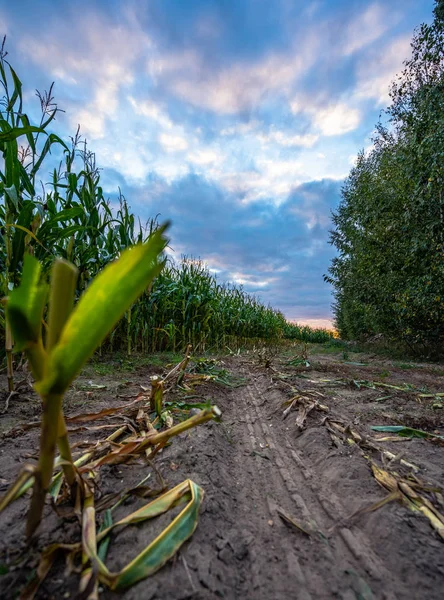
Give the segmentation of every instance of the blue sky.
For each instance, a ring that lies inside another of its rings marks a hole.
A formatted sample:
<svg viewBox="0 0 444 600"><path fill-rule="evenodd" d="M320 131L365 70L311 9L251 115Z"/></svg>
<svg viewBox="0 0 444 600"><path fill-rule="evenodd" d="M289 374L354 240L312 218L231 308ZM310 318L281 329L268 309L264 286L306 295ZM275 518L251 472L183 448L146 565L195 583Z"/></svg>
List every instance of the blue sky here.
<svg viewBox="0 0 444 600"><path fill-rule="evenodd" d="M66 139L79 125L102 169L103 188L112 200L120 186L134 212L144 218L158 214L172 220L171 245L177 257L184 254L203 258L222 280L235 281L285 313L288 318L324 326L331 318L331 288L322 280L334 251L328 243L330 214L339 202L341 185L360 149L367 148L381 110L389 103L388 86L409 55L413 27L432 19L433 0L391 0L387 2L356 0L125 0L10 2L0 0L0 34L6 34L9 59L23 81L28 115L39 110L33 90L47 88L54 80L56 100L65 113L60 114L53 130Z"/></svg>

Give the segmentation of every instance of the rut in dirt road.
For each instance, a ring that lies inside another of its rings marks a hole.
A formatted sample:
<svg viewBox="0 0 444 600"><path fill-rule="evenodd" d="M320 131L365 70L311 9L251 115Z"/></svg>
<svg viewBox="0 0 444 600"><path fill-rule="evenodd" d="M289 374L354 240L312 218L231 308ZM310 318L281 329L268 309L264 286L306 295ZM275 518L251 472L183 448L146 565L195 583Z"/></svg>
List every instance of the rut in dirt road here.
<svg viewBox="0 0 444 600"><path fill-rule="evenodd" d="M286 436L275 427L265 415L264 408L270 393L267 389L270 380L267 376L252 377L252 382L242 390L235 405L239 420L244 416L246 428L242 433L248 435L254 462L254 471L248 485L252 497L257 497L260 508L257 512L262 515L259 524L277 559L275 567L269 574L276 598L285 596L292 587L296 598L315 598L340 596L344 598L355 598L354 585L363 586L366 579L370 577L373 584L384 580L386 586L392 578L381 560L372 550L366 536L353 534L347 527L338 528L338 536L327 538L325 533L341 518L347 515L334 491L317 478ZM310 529L310 536L289 529L282 522L276 511L280 508ZM271 571L266 552L262 552L262 557L254 557L262 563L265 571ZM285 589L279 596L279 583L286 579ZM386 592L385 598L396 598L392 593ZM260 593L265 592L253 584L253 589ZM356 581L347 581L347 574Z"/></svg>

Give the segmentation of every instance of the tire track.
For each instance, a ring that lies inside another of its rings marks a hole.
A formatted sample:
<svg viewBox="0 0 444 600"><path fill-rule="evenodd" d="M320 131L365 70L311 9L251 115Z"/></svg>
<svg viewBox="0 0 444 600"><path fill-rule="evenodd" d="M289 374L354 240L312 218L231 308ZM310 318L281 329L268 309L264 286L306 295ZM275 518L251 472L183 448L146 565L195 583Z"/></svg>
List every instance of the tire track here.
<svg viewBox="0 0 444 600"><path fill-rule="evenodd" d="M256 451L264 446L270 449L270 463L267 476L273 483L273 487L265 486L268 496L268 509L272 518L276 519L276 507L286 505L296 520L309 525L312 530L320 532L327 531L340 520L347 516L345 508L331 487L326 489L309 464L303 460L298 452L282 432L275 431L272 424L267 425L263 407L267 401L265 387L260 385L264 380L263 376L252 378L251 383L244 388L238 401L243 410L246 422L252 450ZM318 554L322 555L323 560L315 562L311 561L303 568L293 547L286 547L286 551L293 554L299 572L298 581L306 586L305 592L307 598L331 598L335 586L319 586L324 577L319 568L325 567L325 562L334 563L337 573L355 572L363 582L371 578L371 588L381 588L381 581L386 588L388 582L393 582L399 588L399 582L394 582L392 575L385 566L382 557L375 553L370 542L362 531L356 530L343 526L337 528L337 533L326 542L319 542ZM340 576L336 584L342 597L355 597L351 588L341 590ZM306 539L298 538L302 554L306 550L313 555L313 548L307 548ZM396 595L386 590L381 590L380 597L389 600L396 600ZM291 535L299 535L286 532L281 541L285 545ZM287 497L279 491L283 489L287 490ZM261 447L259 440L263 440Z"/></svg>

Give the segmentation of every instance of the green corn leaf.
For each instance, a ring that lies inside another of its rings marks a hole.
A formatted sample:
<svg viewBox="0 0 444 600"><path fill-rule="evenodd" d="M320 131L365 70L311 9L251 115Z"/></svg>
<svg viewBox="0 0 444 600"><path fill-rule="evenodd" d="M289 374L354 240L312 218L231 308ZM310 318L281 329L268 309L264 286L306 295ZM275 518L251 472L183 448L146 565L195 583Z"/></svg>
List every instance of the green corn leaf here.
<svg viewBox="0 0 444 600"><path fill-rule="evenodd" d="M99 533L97 537L98 542L109 537L110 532L117 528L133 525L158 516L165 513L174 507L187 502L186 506L173 520L168 527L143 550L140 554L118 573L111 573L100 558L97 552L93 552L90 545L83 540L83 549L93 564L98 566L99 580L107 584L112 590L122 590L151 575L161 568L177 551L180 547L193 533L197 525L198 513L203 497L203 490L191 480L187 480L143 507Z"/></svg>
<svg viewBox="0 0 444 600"><path fill-rule="evenodd" d="M34 135L33 137L32 132L26 134L27 139L30 147L33 153L36 154L36 149ZM31 126L29 120L29 119L26 114L21 114L23 115L20 115L19 119L24 127L29 127Z"/></svg>
<svg viewBox="0 0 444 600"><path fill-rule="evenodd" d="M25 227L16 223L17 224L6 224L5 227L13 228L16 229L20 230L24 232L28 235L41 246L44 250L50 254L50 252L40 241L32 231Z"/></svg>
<svg viewBox="0 0 444 600"><path fill-rule="evenodd" d="M83 233L88 232L98 234L101 232L96 228L82 225L71 225L67 226L62 229L57 228L55 231L51 231L51 233L47 233L46 223L41 227L40 234L42 229L48 238L51 242L67 238L78 232L82 232ZM56 218L53 224L57 223L57 218Z"/></svg>
<svg viewBox="0 0 444 600"><path fill-rule="evenodd" d="M56 143L60 144L65 151L70 152L67 146L60 137L52 133L48 135L41 153L38 159L34 165L31 171L31 177L33 177L38 171L44 159L50 150L52 145ZM42 125L41 132L45 133L44 129L49 121L48 121ZM52 115L56 115L53 112Z"/></svg>
<svg viewBox="0 0 444 600"><path fill-rule="evenodd" d="M99 559L103 562L105 561L111 539L110 535L106 536L108 537L103 538L98 547L97 552ZM112 514L111 510L109 509L104 512L103 522L100 528L99 533L106 529L110 529L113 523Z"/></svg>
<svg viewBox="0 0 444 600"><path fill-rule="evenodd" d="M19 207L19 197L15 186L14 184L12 185L4 188L4 191L6 195L12 203L16 211L18 211Z"/></svg>
<svg viewBox="0 0 444 600"><path fill-rule="evenodd" d="M118 260L108 265L95 279L83 295L67 322L57 345L49 356L48 376L38 384L38 391L43 395L50 393L63 393L75 377L90 356L127 310L160 272L164 264L158 259L168 240L163 236L166 225L158 230L146 244L139 245L124 251Z"/></svg>
<svg viewBox="0 0 444 600"><path fill-rule="evenodd" d="M10 130L6 132L0 133L0 142L10 142L16 139L21 136L30 134L31 133L45 133L44 129L34 126L29 125L24 127L14 127L10 129Z"/></svg>
<svg viewBox="0 0 444 600"><path fill-rule="evenodd" d="M85 213L82 207L77 206L68 209L64 209L58 212L55 216L44 223L40 229L41 235L44 235L52 229L58 222L63 221L68 221L81 216ZM56 235L58 236L66 230L59 232L57 230ZM73 226L78 229L79 226Z"/></svg>
<svg viewBox="0 0 444 600"><path fill-rule="evenodd" d="M25 257L22 277L20 286L14 289L10 294L6 308L6 314L11 326L12 332L16 342L15 347L15 351L22 351L31 344L38 342L41 332L41 323L49 286L40 283L41 269L40 263L32 256L27 254Z"/></svg>
<svg viewBox="0 0 444 600"><path fill-rule="evenodd" d="M20 80L12 67L9 65L10 72L13 80L14 86L14 90L6 110L11 111L13 108L17 99L21 102L19 104L19 108L17 112L21 113L22 103L22 84Z"/></svg>
<svg viewBox="0 0 444 600"><path fill-rule="evenodd" d="M26 170L23 165L19 162L19 170L22 184L24 189L27 191L32 199L35 195L35 189L31 180Z"/></svg>
<svg viewBox="0 0 444 600"><path fill-rule="evenodd" d="M433 434L420 430L404 426L371 426L371 429L375 431L382 432L395 433L402 437L411 437L427 439L428 438L433 438L437 439L444 440L443 436Z"/></svg>
<svg viewBox="0 0 444 600"><path fill-rule="evenodd" d="M12 244L12 256L11 260L10 271L13 272L18 268L19 264L23 259L24 253L24 246L25 238L27 234L26 231L20 228L16 227L13 237ZM16 224L28 230L32 223L35 206L33 202L29 201L25 201L18 217Z"/></svg>

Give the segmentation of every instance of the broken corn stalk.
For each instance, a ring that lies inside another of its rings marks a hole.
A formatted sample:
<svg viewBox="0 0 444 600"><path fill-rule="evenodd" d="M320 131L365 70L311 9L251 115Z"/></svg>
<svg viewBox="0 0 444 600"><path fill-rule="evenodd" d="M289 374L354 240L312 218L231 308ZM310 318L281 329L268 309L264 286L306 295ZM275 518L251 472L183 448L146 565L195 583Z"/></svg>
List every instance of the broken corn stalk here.
<svg viewBox="0 0 444 600"><path fill-rule="evenodd" d="M413 490L406 482L392 474L391 474L372 463L371 465L372 471L379 484L391 492L393 499L398 499L411 510L421 512L430 522L432 526L444 541L444 516L425 498Z"/></svg>
<svg viewBox="0 0 444 600"><path fill-rule="evenodd" d="M83 547L82 556L82 564L83 568L80 581L79 591L86 595L88 590L87 600L98 600L98 583L96 573L96 564L95 560L90 560L90 556L97 556L97 550L96 527L95 517L94 496L85 486L86 492L82 515L82 543Z"/></svg>
<svg viewBox="0 0 444 600"><path fill-rule="evenodd" d="M158 417L162 414L163 406L163 387L164 381L157 376L151 376L151 386L152 386L150 398L150 410L155 411Z"/></svg>

